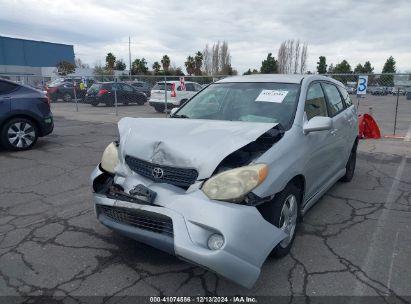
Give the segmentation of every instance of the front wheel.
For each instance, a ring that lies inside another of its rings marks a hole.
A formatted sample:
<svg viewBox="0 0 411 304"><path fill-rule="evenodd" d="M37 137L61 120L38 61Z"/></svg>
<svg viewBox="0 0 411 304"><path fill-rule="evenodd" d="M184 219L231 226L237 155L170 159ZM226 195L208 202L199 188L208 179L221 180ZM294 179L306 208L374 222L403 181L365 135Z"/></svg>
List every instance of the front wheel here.
<svg viewBox="0 0 411 304"><path fill-rule="evenodd" d="M301 201L301 190L295 185L293 183L289 183L284 189L284 190L277 194L272 201L266 203L260 210L263 214L264 218L272 224L284 232L287 236L272 250L271 255L278 258L286 256L289 252L294 241L297 228Z"/></svg>
<svg viewBox="0 0 411 304"><path fill-rule="evenodd" d="M36 142L38 138L38 131L36 125L30 120L23 118L14 118L7 122L3 127L1 131L1 136L0 140L3 146L7 149L17 151L26 150L31 148Z"/></svg>
<svg viewBox="0 0 411 304"><path fill-rule="evenodd" d="M165 106L161 105L154 105L155 110L160 113L163 113L165 109Z"/></svg>
<svg viewBox="0 0 411 304"><path fill-rule="evenodd" d="M63 96L63 101L66 102L71 102L72 100L72 98L70 94L69 93L65 93Z"/></svg>

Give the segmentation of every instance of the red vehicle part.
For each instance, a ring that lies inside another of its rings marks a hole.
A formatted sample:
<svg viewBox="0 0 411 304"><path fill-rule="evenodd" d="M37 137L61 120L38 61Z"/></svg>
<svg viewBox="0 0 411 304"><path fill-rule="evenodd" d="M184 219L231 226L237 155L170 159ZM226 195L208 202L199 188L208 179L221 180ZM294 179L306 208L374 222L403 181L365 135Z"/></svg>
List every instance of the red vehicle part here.
<svg viewBox="0 0 411 304"><path fill-rule="evenodd" d="M362 138L372 138L377 139L381 138L381 134L378 126L376 122L371 115L367 114L362 114L358 116L359 132L359 137Z"/></svg>

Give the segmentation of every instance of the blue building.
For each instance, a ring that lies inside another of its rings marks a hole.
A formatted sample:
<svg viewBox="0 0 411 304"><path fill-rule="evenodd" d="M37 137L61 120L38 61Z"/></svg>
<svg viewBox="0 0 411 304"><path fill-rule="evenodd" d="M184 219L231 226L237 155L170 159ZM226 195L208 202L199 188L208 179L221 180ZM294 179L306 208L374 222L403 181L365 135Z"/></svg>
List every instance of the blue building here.
<svg viewBox="0 0 411 304"><path fill-rule="evenodd" d="M49 74L51 69L54 69L57 63L61 61L66 61L74 64L74 60L75 58L73 45L62 44L30 40L22 39L0 36L0 75L30 75L47 76L44 74Z"/></svg>

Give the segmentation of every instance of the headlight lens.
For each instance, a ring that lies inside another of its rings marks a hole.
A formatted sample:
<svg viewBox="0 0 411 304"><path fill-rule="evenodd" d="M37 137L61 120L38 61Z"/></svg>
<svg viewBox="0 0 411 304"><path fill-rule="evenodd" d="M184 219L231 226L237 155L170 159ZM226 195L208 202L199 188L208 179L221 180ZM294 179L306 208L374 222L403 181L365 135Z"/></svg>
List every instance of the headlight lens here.
<svg viewBox="0 0 411 304"><path fill-rule="evenodd" d="M206 181L201 189L210 199L221 200L240 200L248 193L257 186L263 182L268 174L268 167L264 164L256 164L254 165L246 166L230 170L220 173Z"/></svg>
<svg viewBox="0 0 411 304"><path fill-rule="evenodd" d="M114 170L118 163L118 147L117 149L118 144L114 142L111 142L106 148L103 153L101 164L102 169L110 173L114 173Z"/></svg>

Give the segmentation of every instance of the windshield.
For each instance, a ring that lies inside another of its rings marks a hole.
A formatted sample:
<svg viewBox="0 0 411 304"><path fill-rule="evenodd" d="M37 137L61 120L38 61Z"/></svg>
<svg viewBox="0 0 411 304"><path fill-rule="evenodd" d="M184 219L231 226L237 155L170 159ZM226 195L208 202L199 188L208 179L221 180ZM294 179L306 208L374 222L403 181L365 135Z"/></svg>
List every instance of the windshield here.
<svg viewBox="0 0 411 304"><path fill-rule="evenodd" d="M164 92L164 82L160 82L156 83L153 87L152 90L163 90ZM167 91L172 91L172 85L174 84L170 83L167 83Z"/></svg>
<svg viewBox="0 0 411 304"><path fill-rule="evenodd" d="M279 123L287 129L291 125L296 109L300 84L271 83L216 83L209 86L194 97L174 114L174 117L180 117L196 119L204 119L258 122Z"/></svg>

